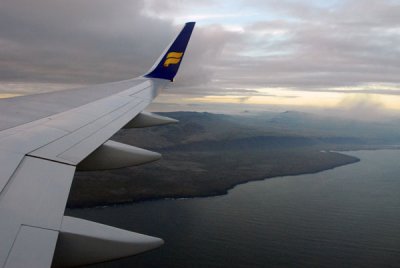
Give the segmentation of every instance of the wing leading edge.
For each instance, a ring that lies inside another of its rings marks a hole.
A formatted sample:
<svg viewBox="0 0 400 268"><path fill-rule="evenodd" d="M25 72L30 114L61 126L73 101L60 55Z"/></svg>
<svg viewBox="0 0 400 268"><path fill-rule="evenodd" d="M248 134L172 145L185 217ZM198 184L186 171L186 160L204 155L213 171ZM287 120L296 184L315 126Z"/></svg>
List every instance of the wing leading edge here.
<svg viewBox="0 0 400 268"><path fill-rule="evenodd" d="M14 117L5 119L3 114L0 119L0 267L47 267L54 266L67 267L94 263L136 254L159 246L163 243L161 239L134 233L96 223L64 216L64 212L75 169L103 169L107 159L112 159L106 168L116 168L153 161L159 158L159 154L131 146L114 142L109 139L122 127L143 127L174 122L175 120L142 112L168 83L174 79L182 60L194 26L192 22L187 24L147 74L138 78L75 90L21 97L0 101L0 106L7 107L7 112ZM18 112L9 112L14 108L19 108ZM96 96L97 88L100 95ZM43 101L43 107L38 106Z"/></svg>

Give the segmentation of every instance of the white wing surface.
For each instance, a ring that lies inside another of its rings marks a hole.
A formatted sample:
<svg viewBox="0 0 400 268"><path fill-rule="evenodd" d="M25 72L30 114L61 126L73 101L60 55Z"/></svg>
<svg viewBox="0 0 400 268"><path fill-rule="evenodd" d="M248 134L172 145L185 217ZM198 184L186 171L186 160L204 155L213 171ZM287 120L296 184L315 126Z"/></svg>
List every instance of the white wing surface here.
<svg viewBox="0 0 400 268"><path fill-rule="evenodd" d="M85 88L33 95L0 100L0 267L69 267L99 262L136 254L163 245L162 239L130 232L112 227L80 219L64 216L64 212L75 170L94 170L118 168L145 163L159 159L160 154L109 140L121 127L143 127L176 122L172 119L142 112L165 86L172 81L177 72L195 24L187 23L177 37L147 74L139 78Z"/></svg>

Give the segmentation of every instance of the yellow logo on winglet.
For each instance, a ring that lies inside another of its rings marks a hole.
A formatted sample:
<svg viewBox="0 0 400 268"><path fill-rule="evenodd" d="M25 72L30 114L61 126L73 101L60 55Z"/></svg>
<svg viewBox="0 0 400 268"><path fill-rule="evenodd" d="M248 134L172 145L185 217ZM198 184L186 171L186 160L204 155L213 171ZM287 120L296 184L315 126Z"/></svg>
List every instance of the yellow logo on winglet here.
<svg viewBox="0 0 400 268"><path fill-rule="evenodd" d="M170 64L178 64L181 60L183 53L179 52L171 52L169 53L168 53L165 61L163 65L165 67L169 67Z"/></svg>

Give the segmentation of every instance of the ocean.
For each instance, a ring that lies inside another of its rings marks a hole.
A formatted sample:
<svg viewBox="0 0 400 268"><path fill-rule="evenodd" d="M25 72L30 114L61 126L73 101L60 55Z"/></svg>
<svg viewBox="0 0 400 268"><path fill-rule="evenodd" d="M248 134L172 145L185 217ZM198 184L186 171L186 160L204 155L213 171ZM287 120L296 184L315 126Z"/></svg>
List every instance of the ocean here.
<svg viewBox="0 0 400 268"><path fill-rule="evenodd" d="M170 200L149 201L120 206L101 208L67 210L67 214L162 238L167 242L159 249L140 255L108 263L95 265L90 267L243 267L400 267L400 150L380 150L376 151L358 151L345 153L360 158L360 162L313 174L272 178L262 181L251 182L237 186L226 195L214 197Z"/></svg>

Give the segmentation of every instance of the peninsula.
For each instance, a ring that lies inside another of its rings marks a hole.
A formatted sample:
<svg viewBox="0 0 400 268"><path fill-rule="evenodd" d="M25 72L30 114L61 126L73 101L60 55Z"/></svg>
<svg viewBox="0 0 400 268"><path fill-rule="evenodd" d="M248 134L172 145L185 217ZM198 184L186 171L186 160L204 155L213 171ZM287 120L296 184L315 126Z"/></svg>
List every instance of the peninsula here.
<svg viewBox="0 0 400 268"><path fill-rule="evenodd" d="M223 194L236 185L250 181L282 176L313 173L357 162L357 158L333 151L334 150L373 148L368 137L354 135L350 132L346 135L345 130L336 124L336 130L326 131L323 125L326 121L316 122L315 118L304 120L304 115L291 113L259 116L231 116L205 113L183 112L174 112L166 115L180 119L180 124L145 129L123 130L113 137L114 140L157 151L163 154L162 160L146 165L116 170L96 172L77 172L72 187L68 203L70 208L119 204L165 198L182 198L210 196ZM312 120L315 129L309 126ZM303 125L297 123L301 118ZM300 117L293 121L294 116ZM383 140L379 146L384 146Z"/></svg>

